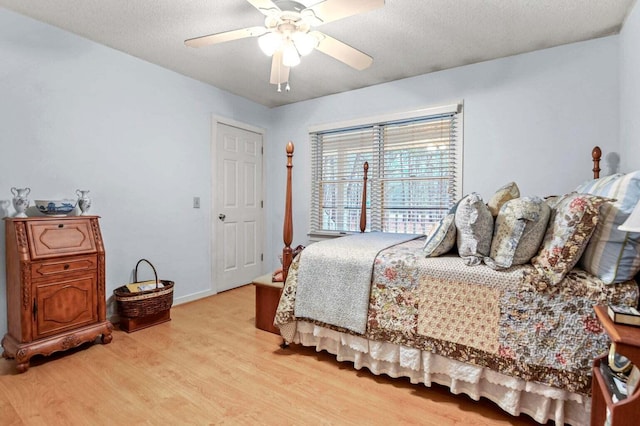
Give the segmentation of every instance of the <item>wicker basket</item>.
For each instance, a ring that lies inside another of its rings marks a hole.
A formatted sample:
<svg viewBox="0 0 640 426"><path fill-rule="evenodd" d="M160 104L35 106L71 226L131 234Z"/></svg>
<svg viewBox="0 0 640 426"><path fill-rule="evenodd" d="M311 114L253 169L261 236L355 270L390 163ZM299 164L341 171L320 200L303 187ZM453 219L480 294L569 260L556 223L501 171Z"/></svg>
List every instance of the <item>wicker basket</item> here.
<svg viewBox="0 0 640 426"><path fill-rule="evenodd" d="M134 273L134 282L138 282L137 277L138 267L141 262L146 262L153 270L155 277L156 285L155 289L133 293L130 293L126 285L118 288L114 290L118 313L120 317L129 318L138 318L153 315L171 308L173 300L174 281L158 280L158 276L155 268L147 259L142 259L137 262ZM157 283L162 283L164 287L159 287Z"/></svg>

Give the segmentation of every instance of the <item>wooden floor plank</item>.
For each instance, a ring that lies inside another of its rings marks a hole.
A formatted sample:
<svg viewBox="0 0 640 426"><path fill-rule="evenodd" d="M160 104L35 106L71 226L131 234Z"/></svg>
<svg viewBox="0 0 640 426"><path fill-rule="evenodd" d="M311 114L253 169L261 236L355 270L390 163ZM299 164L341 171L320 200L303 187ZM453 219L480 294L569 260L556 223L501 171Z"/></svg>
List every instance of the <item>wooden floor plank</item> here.
<svg viewBox="0 0 640 426"><path fill-rule="evenodd" d="M525 416L514 418L487 401L476 402L463 395L451 395L446 388L437 385L431 388L411 384L406 380L373 375L367 370L354 370L352 363L339 363L333 355L294 345L288 349L280 349L281 337L254 328L255 295L253 286L245 286L204 299L173 307L171 321L129 334L115 329L111 345L89 344L73 350L48 357L35 357L27 373L16 374L14 361L0 360L0 425L45 425L56 419L56 424L80 425L123 424L275 424L309 424L344 425L375 424L467 425L534 425L533 421Z"/></svg>

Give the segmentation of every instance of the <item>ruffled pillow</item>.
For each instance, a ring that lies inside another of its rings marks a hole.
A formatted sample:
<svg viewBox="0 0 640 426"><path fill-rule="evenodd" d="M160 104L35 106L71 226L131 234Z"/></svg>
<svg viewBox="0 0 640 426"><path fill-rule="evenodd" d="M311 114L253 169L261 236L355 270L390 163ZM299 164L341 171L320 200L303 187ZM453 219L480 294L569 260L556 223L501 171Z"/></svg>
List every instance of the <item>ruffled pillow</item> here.
<svg viewBox="0 0 640 426"><path fill-rule="evenodd" d="M479 264L483 258L489 255L493 231L494 218L478 193L472 193L464 197L459 203L455 215L455 223L457 231L456 241L457 241L459 255L464 259L466 264L470 266Z"/></svg>
<svg viewBox="0 0 640 426"><path fill-rule="evenodd" d="M491 198L487 204L489 210L494 218L497 217L503 204L510 200L520 197L520 192L518 187L515 182L510 182L498 189L496 192Z"/></svg>
<svg viewBox="0 0 640 426"><path fill-rule="evenodd" d="M558 202L551 215L540 251L531 261L534 268L531 274L525 280L536 280L536 286L557 285L577 263L585 249L598 222L600 206L610 199L586 194L574 193L563 196Z"/></svg>
<svg viewBox="0 0 640 426"><path fill-rule="evenodd" d="M442 219L437 227L429 236L423 250L427 257L436 257L448 253L454 246L456 242L456 228L454 220L456 214L450 213Z"/></svg>
<svg viewBox="0 0 640 426"><path fill-rule="evenodd" d="M496 270L505 269L515 265L521 265L529 262L538 251L545 234L551 211L550 207L540 197L524 197L507 201L502 207L495 221L490 257L484 259L485 264Z"/></svg>

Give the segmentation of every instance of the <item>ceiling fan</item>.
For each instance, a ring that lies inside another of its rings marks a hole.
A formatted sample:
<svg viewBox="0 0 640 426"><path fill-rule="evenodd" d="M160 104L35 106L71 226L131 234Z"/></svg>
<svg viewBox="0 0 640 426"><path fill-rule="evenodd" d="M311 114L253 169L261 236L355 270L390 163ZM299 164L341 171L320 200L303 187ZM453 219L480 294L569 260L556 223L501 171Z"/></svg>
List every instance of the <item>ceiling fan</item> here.
<svg viewBox="0 0 640 426"><path fill-rule="evenodd" d="M281 91L281 84L286 83L286 89L289 90L289 78L290 68L300 63L300 56L304 56L316 49L336 59L357 70L363 70L370 66L373 60L370 56L338 40L311 28L317 26L378 8L384 6L384 0L325 0L307 7L297 1L283 0L246 0L266 16L264 27L258 26L207 35L185 40L185 45L192 47L201 47L249 37L258 37L258 43L262 51L272 58L270 84L278 84L278 91Z"/></svg>

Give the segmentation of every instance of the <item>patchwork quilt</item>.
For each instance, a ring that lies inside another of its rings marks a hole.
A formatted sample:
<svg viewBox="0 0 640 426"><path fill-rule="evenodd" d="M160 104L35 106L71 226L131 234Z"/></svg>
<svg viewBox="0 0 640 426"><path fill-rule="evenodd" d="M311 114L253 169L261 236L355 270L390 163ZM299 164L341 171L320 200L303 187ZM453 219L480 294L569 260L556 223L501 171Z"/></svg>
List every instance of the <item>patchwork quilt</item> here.
<svg viewBox="0 0 640 426"><path fill-rule="evenodd" d="M497 271L483 265L467 266L458 255L426 258L423 251L424 237L393 246L380 252L374 262L365 333L361 334L311 318L296 317L294 311L299 268L298 256L292 263L274 321L286 341L293 341L296 320L302 320L376 341L383 341L431 352L456 360L489 368L504 374L586 395L590 394L592 360L607 351L609 341L593 310L593 304L637 304L639 287L633 281L608 286L596 277L576 268L556 286L540 286L523 279L523 275L531 265L525 265Z"/></svg>

